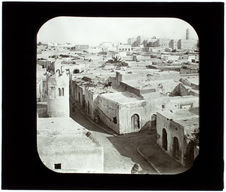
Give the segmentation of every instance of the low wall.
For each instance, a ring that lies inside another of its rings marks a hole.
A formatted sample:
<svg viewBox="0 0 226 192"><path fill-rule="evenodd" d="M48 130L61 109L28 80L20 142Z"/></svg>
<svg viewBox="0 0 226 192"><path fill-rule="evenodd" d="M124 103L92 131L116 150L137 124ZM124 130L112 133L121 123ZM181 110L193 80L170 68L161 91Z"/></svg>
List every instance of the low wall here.
<svg viewBox="0 0 226 192"><path fill-rule="evenodd" d="M47 103L45 104L39 104L38 102L37 107L38 118L39 117L47 117L48 116L47 113Z"/></svg>
<svg viewBox="0 0 226 192"><path fill-rule="evenodd" d="M70 113L69 104L69 98L61 99L62 98L58 99L48 99L47 104L48 102L47 113L50 117L69 117Z"/></svg>
<svg viewBox="0 0 226 192"><path fill-rule="evenodd" d="M42 160L44 165L48 168L54 171L58 172L69 173L67 172L76 173L103 173L104 169L104 157L103 148L101 147L93 147L89 146L85 147L77 146L73 151L61 152L57 152L50 154L51 153L39 155ZM61 168L56 170L55 165L56 164L60 164Z"/></svg>

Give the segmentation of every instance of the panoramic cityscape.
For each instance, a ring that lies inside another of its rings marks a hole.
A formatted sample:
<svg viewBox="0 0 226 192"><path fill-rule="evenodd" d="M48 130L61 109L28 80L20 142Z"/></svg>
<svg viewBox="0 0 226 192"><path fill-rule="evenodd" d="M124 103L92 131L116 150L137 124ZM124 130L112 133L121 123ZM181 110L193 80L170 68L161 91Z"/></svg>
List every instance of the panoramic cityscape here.
<svg viewBox="0 0 226 192"><path fill-rule="evenodd" d="M56 172L67 173L149 174L175 174L183 172L191 168L199 152L199 39L193 27L184 21L174 18L93 18L57 17L46 22L40 29L37 35L37 82L36 86L37 94L37 148L41 160L46 167Z"/></svg>

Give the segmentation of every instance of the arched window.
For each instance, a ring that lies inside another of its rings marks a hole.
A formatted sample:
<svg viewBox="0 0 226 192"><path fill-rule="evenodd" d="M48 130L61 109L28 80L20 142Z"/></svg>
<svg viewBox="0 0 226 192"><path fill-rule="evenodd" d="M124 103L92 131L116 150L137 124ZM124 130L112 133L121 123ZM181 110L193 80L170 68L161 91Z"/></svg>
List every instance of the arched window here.
<svg viewBox="0 0 226 192"><path fill-rule="evenodd" d="M62 96L64 96L64 88L62 88Z"/></svg>
<svg viewBox="0 0 226 192"><path fill-rule="evenodd" d="M58 88L58 95L61 96L61 90L62 89Z"/></svg>

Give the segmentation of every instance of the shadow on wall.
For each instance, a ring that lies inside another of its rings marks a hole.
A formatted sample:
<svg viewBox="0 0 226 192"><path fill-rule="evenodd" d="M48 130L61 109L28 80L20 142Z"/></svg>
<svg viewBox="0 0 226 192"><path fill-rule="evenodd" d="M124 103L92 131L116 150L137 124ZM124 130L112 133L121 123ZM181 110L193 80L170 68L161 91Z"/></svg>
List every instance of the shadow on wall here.
<svg viewBox="0 0 226 192"><path fill-rule="evenodd" d="M70 117L79 124L84 127L88 130L90 131L94 131L102 133L106 133L105 131L97 127L94 123L87 115L84 108L78 106L78 103L76 103L74 109L73 113L70 114ZM101 124L101 122L98 123ZM100 125L103 126L105 125Z"/></svg>

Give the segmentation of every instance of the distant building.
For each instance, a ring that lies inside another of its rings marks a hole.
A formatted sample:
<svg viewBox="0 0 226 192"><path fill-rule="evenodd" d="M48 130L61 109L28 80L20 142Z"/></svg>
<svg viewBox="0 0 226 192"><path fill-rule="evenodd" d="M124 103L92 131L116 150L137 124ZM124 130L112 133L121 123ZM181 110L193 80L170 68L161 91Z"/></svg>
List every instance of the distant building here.
<svg viewBox="0 0 226 192"><path fill-rule="evenodd" d="M178 40L177 44L177 48L180 49L184 50L189 49L195 50L198 49L198 40L192 39L184 40L186 39L181 39L179 40Z"/></svg>
<svg viewBox="0 0 226 192"><path fill-rule="evenodd" d="M136 41L136 38L128 38L127 44L132 45L132 43Z"/></svg>
<svg viewBox="0 0 226 192"><path fill-rule="evenodd" d="M159 38L156 42L157 47L156 45L156 47L167 48L169 48L169 45L170 39Z"/></svg>
<svg viewBox="0 0 226 192"><path fill-rule="evenodd" d="M180 74L198 74L199 72L199 66L195 64L190 64L186 65L182 65L180 70Z"/></svg>
<svg viewBox="0 0 226 192"><path fill-rule="evenodd" d="M120 52L129 52L133 51L134 48L130 46L132 45L127 44L120 44L122 45L118 45L118 49L116 49Z"/></svg>
<svg viewBox="0 0 226 192"><path fill-rule="evenodd" d="M82 45L76 45L70 48L71 50L78 51L88 50L89 49L89 45L84 45L80 44Z"/></svg>
<svg viewBox="0 0 226 192"><path fill-rule="evenodd" d="M173 39L169 41L169 49L170 47L173 51L173 49L177 49L177 44L176 40L173 40Z"/></svg>
<svg viewBox="0 0 226 192"><path fill-rule="evenodd" d="M117 50L115 45L113 44L115 43L109 42L104 42L100 44L99 47L102 51L116 51Z"/></svg>

